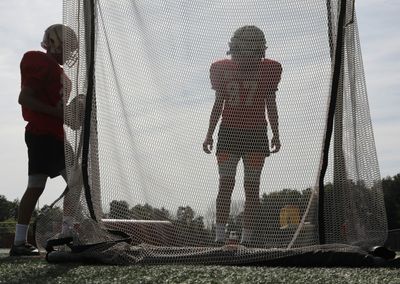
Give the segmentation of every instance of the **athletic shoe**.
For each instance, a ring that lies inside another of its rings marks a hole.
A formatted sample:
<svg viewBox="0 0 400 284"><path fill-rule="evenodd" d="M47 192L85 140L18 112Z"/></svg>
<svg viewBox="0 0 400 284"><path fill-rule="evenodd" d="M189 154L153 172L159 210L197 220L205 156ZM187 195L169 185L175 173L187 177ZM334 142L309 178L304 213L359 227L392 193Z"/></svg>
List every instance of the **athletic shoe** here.
<svg viewBox="0 0 400 284"><path fill-rule="evenodd" d="M11 256L36 256L40 255L40 253L38 249L34 246L28 243L24 243L20 245L12 245L12 247L9 254Z"/></svg>

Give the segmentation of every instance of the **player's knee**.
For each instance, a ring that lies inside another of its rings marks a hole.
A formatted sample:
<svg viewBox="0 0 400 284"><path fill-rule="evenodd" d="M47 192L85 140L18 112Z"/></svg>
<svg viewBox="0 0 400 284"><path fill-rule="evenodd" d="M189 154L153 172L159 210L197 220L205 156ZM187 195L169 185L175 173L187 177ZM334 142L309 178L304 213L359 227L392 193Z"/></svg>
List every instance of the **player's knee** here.
<svg viewBox="0 0 400 284"><path fill-rule="evenodd" d="M246 167L250 168L251 170L258 171L262 172L261 171L263 167L265 159L265 153L257 152L253 153L249 153L247 157L246 158Z"/></svg>
<svg viewBox="0 0 400 284"><path fill-rule="evenodd" d="M229 153L225 152L221 152L217 154L217 161L220 166L222 164L229 160L230 156Z"/></svg>
<svg viewBox="0 0 400 284"><path fill-rule="evenodd" d="M233 180L233 181L235 180L236 172L236 165L231 163L228 162L230 161L228 161L223 164L220 164L219 167L219 176L220 182L229 182Z"/></svg>
<svg viewBox="0 0 400 284"><path fill-rule="evenodd" d="M39 189L43 190L45 187L47 180L47 175L41 174L36 174L32 175L29 175L28 178L28 183L27 188L30 189Z"/></svg>
<svg viewBox="0 0 400 284"><path fill-rule="evenodd" d="M235 155L230 154L230 153L223 152L217 154L218 167L220 179L220 181L223 180L235 178L236 174L236 170L239 159L239 157Z"/></svg>

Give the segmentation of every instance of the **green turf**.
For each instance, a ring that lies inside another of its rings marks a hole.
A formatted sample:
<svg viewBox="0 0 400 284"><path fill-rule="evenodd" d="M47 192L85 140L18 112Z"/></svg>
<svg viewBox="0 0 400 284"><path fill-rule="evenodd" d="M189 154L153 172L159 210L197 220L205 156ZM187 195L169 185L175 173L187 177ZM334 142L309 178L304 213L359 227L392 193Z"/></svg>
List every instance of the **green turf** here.
<svg viewBox="0 0 400 284"><path fill-rule="evenodd" d="M332 283L336 284L343 283L374 283L378 284L391 283L400 283L400 269L390 268L279 268L255 267L209 266L158 265L138 266L112 266L65 264L49 264L42 258L38 259L20 258L2 258L0 260L0 283L70 283L74 284L85 283L210 283L289 283Z"/></svg>

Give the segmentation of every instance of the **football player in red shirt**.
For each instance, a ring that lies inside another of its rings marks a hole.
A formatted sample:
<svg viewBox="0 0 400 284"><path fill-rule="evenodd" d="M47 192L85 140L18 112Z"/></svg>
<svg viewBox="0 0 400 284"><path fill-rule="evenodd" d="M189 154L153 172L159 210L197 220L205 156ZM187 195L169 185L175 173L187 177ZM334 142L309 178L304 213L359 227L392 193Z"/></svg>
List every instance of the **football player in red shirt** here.
<svg viewBox="0 0 400 284"><path fill-rule="evenodd" d="M244 180L245 202L241 244L251 244L256 217L260 204L259 196L260 178L265 159L272 153L278 152L281 146L279 137L278 114L275 96L282 72L282 68L279 62L265 58L266 42L263 31L255 26L243 26L235 31L229 45L230 49L227 54L231 54L231 59L225 59L212 63L210 70L210 78L212 87L215 91L215 101L211 112L208 131L203 144L203 150L209 154L213 147L213 134L220 117L222 117L218 135L218 140L216 152L219 172L219 190L216 202L216 243L223 244L225 240L225 228L229 217L231 198L235 183L236 169L239 161L243 160L244 170ZM267 126L266 111L273 135L270 146L267 134Z"/></svg>
<svg viewBox="0 0 400 284"><path fill-rule="evenodd" d="M27 123L25 131L25 140L28 150L28 183L27 188L20 202L14 243L10 251L10 256L33 255L39 255L38 249L27 242L27 234L31 217L36 203L43 191L48 177L52 178L61 175L66 179L64 148L64 131L63 96L68 96L71 89L71 81L65 76L61 65L65 63L72 66L77 57L78 41L76 35L72 29L62 24L55 24L46 29L41 46L47 51L30 51L24 54L20 64L21 78L21 89L18 100L22 108L22 116ZM64 50L63 43L65 38L68 42L68 50Z"/></svg>

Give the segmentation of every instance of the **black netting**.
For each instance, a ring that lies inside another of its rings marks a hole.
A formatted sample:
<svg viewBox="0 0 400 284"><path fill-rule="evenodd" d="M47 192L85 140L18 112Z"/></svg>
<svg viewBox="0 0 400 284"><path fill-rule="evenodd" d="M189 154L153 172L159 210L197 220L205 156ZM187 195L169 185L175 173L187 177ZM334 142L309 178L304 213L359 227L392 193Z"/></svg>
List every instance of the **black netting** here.
<svg viewBox="0 0 400 284"><path fill-rule="evenodd" d="M66 112L66 118L73 118L75 125L66 126L67 169L70 189L65 198L64 208L57 203L40 221L38 239L41 244L59 232L63 216L72 217L73 244L81 246L106 242L85 252L85 257L111 262L128 263L147 262L244 263L271 260L312 251L326 244L340 251L353 251L355 246L365 249L385 243L387 229L379 171L372 131L353 1L294 0L252 1L119 1L103 0L72 1L64 1L64 23L74 29L79 39L79 61L73 66L64 68L74 85L68 101L72 106ZM214 146L211 155L204 154L202 145L212 124L212 110L221 106L222 117L213 132ZM86 102L86 111L72 104L80 95ZM127 238L129 244L117 243L115 251L108 247L110 241ZM281 147L280 152L268 154L277 147L278 128ZM265 42L254 27L262 31Z"/></svg>

